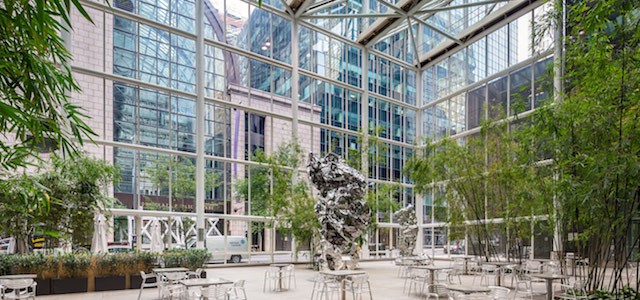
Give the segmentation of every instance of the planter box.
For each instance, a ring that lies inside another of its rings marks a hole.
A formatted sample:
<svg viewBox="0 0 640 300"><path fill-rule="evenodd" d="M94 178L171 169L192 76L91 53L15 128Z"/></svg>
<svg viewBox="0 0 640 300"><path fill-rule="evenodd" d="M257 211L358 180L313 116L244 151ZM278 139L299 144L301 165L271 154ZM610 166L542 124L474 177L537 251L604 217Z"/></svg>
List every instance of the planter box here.
<svg viewBox="0 0 640 300"><path fill-rule="evenodd" d="M107 277L95 277L95 291L102 291L121 290L125 290L125 276L109 276Z"/></svg>
<svg viewBox="0 0 640 300"><path fill-rule="evenodd" d="M57 294L78 293L87 292L87 277L79 277L81 278L73 277L75 278L51 279L51 294Z"/></svg>
<svg viewBox="0 0 640 300"><path fill-rule="evenodd" d="M137 275L131 275L130 278L130 289L139 289L141 285L142 281L142 280L141 276ZM155 276L154 278L148 279L147 283L151 283L156 281L156 280Z"/></svg>
<svg viewBox="0 0 640 300"><path fill-rule="evenodd" d="M34 280L37 282L36 290L36 295L38 296L43 295L47 295L51 294L51 279L43 279L38 278Z"/></svg>

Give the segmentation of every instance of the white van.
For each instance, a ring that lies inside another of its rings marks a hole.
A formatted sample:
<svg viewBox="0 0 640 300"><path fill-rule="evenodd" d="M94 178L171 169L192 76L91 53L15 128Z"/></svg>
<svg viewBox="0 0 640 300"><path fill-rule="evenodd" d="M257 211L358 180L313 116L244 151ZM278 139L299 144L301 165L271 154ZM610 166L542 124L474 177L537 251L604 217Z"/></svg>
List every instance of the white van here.
<svg viewBox="0 0 640 300"><path fill-rule="evenodd" d="M206 238L206 248L212 255L212 260L225 260L235 263L239 263L243 259L248 258L249 244L246 237L242 236L211 236ZM226 250L225 247L225 237L226 239ZM226 259L225 256L225 250L226 252Z"/></svg>

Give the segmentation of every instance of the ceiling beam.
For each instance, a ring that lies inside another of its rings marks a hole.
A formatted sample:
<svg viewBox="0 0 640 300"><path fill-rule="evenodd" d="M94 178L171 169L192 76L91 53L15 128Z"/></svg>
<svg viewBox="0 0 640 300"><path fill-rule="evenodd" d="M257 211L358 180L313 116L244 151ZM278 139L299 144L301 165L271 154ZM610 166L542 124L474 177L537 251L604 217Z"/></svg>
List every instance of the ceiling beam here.
<svg viewBox="0 0 640 300"><path fill-rule="evenodd" d="M414 34L413 27L411 23L411 21L409 17L407 17L407 21L408 25L409 33L413 46L414 50L414 58L416 63L416 67L419 67L420 61L419 59L420 55L419 48L417 43L416 38Z"/></svg>
<svg viewBox="0 0 640 300"><path fill-rule="evenodd" d="M484 5L493 4L501 2L507 2L512 0L487 0L485 1L481 1L468 3L464 4L447 6L422 9L417 11L416 14L434 13L438 12L458 9L471 7Z"/></svg>
<svg viewBox="0 0 640 300"><path fill-rule="evenodd" d="M357 40L361 45L369 46L376 42L380 37L384 36L392 29L397 26L400 26L403 20L401 14L396 16L377 20L366 30L361 33ZM421 0L417 1L407 0L401 0L396 6L407 15L411 15L421 7L434 0Z"/></svg>
<svg viewBox="0 0 640 300"><path fill-rule="evenodd" d="M461 40L442 30L433 25L427 23L419 18L415 17L413 17L413 19L425 26L430 28L438 33L455 42L460 45L462 42Z"/></svg>
<svg viewBox="0 0 640 300"><path fill-rule="evenodd" d="M347 0L330 0L328 1L324 1L320 3L317 5L312 5L301 15L310 15L316 13L333 6L336 5L340 4L346 1Z"/></svg>
<svg viewBox="0 0 640 300"><path fill-rule="evenodd" d="M389 17L393 17L397 15L391 14L323 14L321 15L304 15L300 18L307 19L324 19L345 18L372 18Z"/></svg>

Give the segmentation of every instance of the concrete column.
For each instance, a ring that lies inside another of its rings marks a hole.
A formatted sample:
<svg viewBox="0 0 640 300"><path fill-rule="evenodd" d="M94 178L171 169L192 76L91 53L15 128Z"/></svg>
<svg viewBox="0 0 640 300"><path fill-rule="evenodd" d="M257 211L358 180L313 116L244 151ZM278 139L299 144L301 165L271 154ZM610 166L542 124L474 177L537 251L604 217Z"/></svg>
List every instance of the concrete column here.
<svg viewBox="0 0 640 300"><path fill-rule="evenodd" d="M197 240L196 248L204 250L205 222L204 218L205 178L204 128L205 126L205 103L204 96L205 92L204 79L204 34L203 30L204 26L203 0L196 0L196 87L197 91L196 108L196 134L197 138L196 147L196 218Z"/></svg>

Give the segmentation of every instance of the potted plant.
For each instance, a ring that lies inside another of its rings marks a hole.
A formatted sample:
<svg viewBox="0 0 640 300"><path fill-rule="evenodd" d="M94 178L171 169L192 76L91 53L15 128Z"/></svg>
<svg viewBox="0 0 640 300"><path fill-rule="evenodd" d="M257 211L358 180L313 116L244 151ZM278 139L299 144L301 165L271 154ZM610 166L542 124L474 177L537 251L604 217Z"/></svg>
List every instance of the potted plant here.
<svg viewBox="0 0 640 300"><path fill-rule="evenodd" d="M52 294L60 294L86 292L88 284L87 277L91 264L91 260L90 256L83 254L66 253L66 254L51 257L56 261L58 267L56 276L52 280Z"/></svg>
<svg viewBox="0 0 640 300"><path fill-rule="evenodd" d="M124 254L104 254L102 255L94 256L94 266L93 270L94 275L95 291L99 291L120 290L125 289L125 272L121 266L128 264L128 257Z"/></svg>
<svg viewBox="0 0 640 300"><path fill-rule="evenodd" d="M188 250L185 250L182 262L182 266L194 271L202 267L205 263L209 261L211 257L211 253L210 253L205 249L192 249ZM205 279L206 275L206 272L201 272L200 277Z"/></svg>

